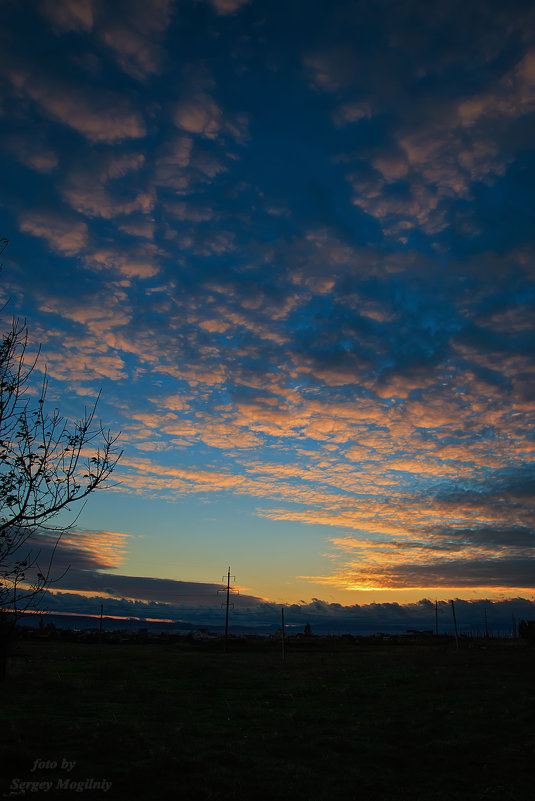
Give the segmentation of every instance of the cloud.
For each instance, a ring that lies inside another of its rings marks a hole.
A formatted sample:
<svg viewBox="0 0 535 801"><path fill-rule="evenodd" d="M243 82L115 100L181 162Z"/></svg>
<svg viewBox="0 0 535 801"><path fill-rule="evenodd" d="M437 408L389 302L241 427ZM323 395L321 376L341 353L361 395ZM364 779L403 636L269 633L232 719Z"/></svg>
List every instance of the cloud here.
<svg viewBox="0 0 535 801"><path fill-rule="evenodd" d="M124 96L107 90L97 90L91 87L77 85L66 81L42 77L36 73L23 77L18 88L30 98L53 119L76 131L93 143L112 143L145 136L146 130L142 115L132 107Z"/></svg>
<svg viewBox="0 0 535 801"><path fill-rule="evenodd" d="M106 219L111 219L136 213L147 214L151 212L155 203L154 193L149 189L139 191L139 176L133 177L131 173L136 173L144 166L145 158L142 153L126 153L119 155L112 153L89 159L84 165L78 165L64 177L59 188L63 198L75 211L88 217L100 217Z"/></svg>
<svg viewBox="0 0 535 801"><path fill-rule="evenodd" d="M236 13L239 9L248 4L251 0L208 0L219 15L225 16Z"/></svg>
<svg viewBox="0 0 535 801"><path fill-rule="evenodd" d="M292 604L285 611L285 618L293 622L303 620L325 626L330 622L333 627L365 631L402 632L406 629L420 629L435 630L435 611L438 611L439 633L453 632L453 622L450 603L445 600L438 601L436 606L432 600L425 598L415 603L377 603L346 605L315 599L309 603ZM502 631L511 631L511 616L515 615L516 619L529 618L532 613L535 602L524 598L517 598L506 601L480 599L467 601L455 598L456 614L461 625L483 630L485 611L492 629L502 627Z"/></svg>
<svg viewBox="0 0 535 801"><path fill-rule="evenodd" d="M52 585L62 586L61 582L71 570L74 576L117 568L121 564L128 547L129 536L121 532L69 530L62 532L36 530L27 541L21 556L28 554L32 564L26 574L28 579L32 572L40 571L45 575L49 575Z"/></svg>
<svg viewBox="0 0 535 801"><path fill-rule="evenodd" d="M143 81L149 76L160 73L165 59L165 53L161 42L171 22L173 6L173 0L151 0L150 4L143 0L129 0L113 9L114 15L107 6L107 18L103 20L97 32L99 39L112 50L120 67L129 75Z"/></svg>
<svg viewBox="0 0 535 801"><path fill-rule="evenodd" d="M115 381L127 378L124 360L118 354L110 353L95 352L91 347L87 348L83 344L72 350L64 348L59 351L47 349L47 375L61 382L69 382L72 386L76 381L87 385L87 382L100 381L104 378ZM97 328L102 324L103 315L92 314L87 309L81 310L72 309L68 317L88 325L89 330Z"/></svg>
<svg viewBox="0 0 535 801"><path fill-rule="evenodd" d="M181 602L184 606L221 606L217 595L222 585L199 582L188 582L171 579L127 576L73 568L53 587L73 592L80 591L96 594L104 593L112 598L126 599L132 601L163 603L172 605L168 612L180 607ZM258 603L258 599L241 594L234 599L235 606L245 607Z"/></svg>
<svg viewBox="0 0 535 801"><path fill-rule="evenodd" d="M154 240L156 229L156 222L151 218L146 218L134 213L131 217L131 221L118 224L118 230L131 236L145 238L143 239Z"/></svg>
<svg viewBox="0 0 535 801"><path fill-rule="evenodd" d="M230 0L205 6L162 2L60 0L36 4L40 17L11 3L2 65L9 80L4 88L2 146L6 160L4 205L19 227L19 240L3 276L3 288L31 321L32 333L44 343L52 390L62 405L102 385L110 416L124 432L126 451L118 503L132 492L166 501L217 502L219 492L272 531L306 529L317 558L329 559L321 580L403 588L418 580L435 582L445 555L452 556L444 575L451 582L463 560L471 569L458 577L466 588L488 576L493 588L503 559L505 582L524 581L533 516L530 475L515 472L535 459L535 376L533 318L531 127L534 105L533 13L514 5L487 17L477 32L472 18L433 8L414 27L410 10L388 4L335 8L326 26L308 7L297 35L284 12Z"/></svg>
<svg viewBox="0 0 535 801"><path fill-rule="evenodd" d="M15 155L18 160L27 167L40 173L46 174L55 170L58 166L59 161L57 153L43 141L40 142L37 135L30 136L20 133L16 135L3 137L3 143L7 150Z"/></svg>
<svg viewBox="0 0 535 801"><path fill-rule="evenodd" d="M353 83L355 74L358 69L358 60L352 47L348 45L343 44L337 46L308 53L303 56L303 64L310 78L311 83L315 88L334 93L347 88ZM348 105L345 110L350 114Z"/></svg>
<svg viewBox="0 0 535 801"><path fill-rule="evenodd" d="M364 119L370 119L373 114L372 107L369 101L350 101L340 104L333 113L333 120L336 126L341 127L348 124L356 123Z"/></svg>
<svg viewBox="0 0 535 801"><path fill-rule="evenodd" d="M303 62L314 86L339 98L331 116L337 127L364 122L374 126L373 144L363 146L354 158L356 169L346 174L354 190L353 202L366 213L377 219L385 235L407 242L413 229L423 230L433 239L458 221L459 209L452 206L459 199L473 200L474 184L484 182L489 185L496 183L516 157L512 127L516 120L533 113L535 106L535 56L529 42L517 63L511 64L511 58L499 60L498 55L502 47L494 18L468 55L450 48L455 40L442 42L435 52L422 52L404 25L403 15L394 13L382 27L391 44L381 60L365 48L349 49L344 38L335 45L304 53ZM423 74L449 85L444 71L465 60L480 68L479 79L469 84L456 82L453 96L422 90L414 94L407 93L407 87L417 85ZM516 8L507 16L511 31L532 23ZM408 51L417 54L420 74L416 80L403 54ZM473 208L465 212L464 230L479 233ZM432 16L423 24L431 40L437 34L436 21ZM342 162L351 163L352 155L346 151L339 154ZM446 15L441 24L452 25L452 16ZM363 73L369 76L367 83L362 80ZM493 69L487 66L495 59Z"/></svg>
<svg viewBox="0 0 535 801"><path fill-rule="evenodd" d="M462 125L468 127L473 126L483 118L504 117L516 117L531 112L535 107L535 51L528 51L512 70L506 72L492 89L463 100L458 107L459 118Z"/></svg>
<svg viewBox="0 0 535 801"><path fill-rule="evenodd" d="M58 35L66 32L93 33L95 40L109 49L124 72L139 80L145 80L148 76L160 73L164 56L161 41L171 21L173 0L151 0L147 2L140 0L119 0L112 4L96 0L41 0L40 10Z"/></svg>
<svg viewBox="0 0 535 801"><path fill-rule="evenodd" d="M534 560L518 559L480 559L472 560L465 558L457 560L453 559L424 564L408 562L394 566L360 569L356 566L346 569L341 575L329 577L324 582L337 586L344 586L348 589L353 588L375 588L402 589L428 587L445 588L484 588L488 590L498 588L509 592L513 589L533 590L533 580Z"/></svg>
<svg viewBox="0 0 535 801"><path fill-rule="evenodd" d="M99 271L114 271L130 279L147 279L156 276L160 269L158 263L158 250L151 245L137 246L130 256L126 249L122 250L111 247L104 247L93 251L85 257L85 264L88 269Z"/></svg>
<svg viewBox="0 0 535 801"><path fill-rule="evenodd" d="M212 209L206 206L197 205L192 203L180 202L166 203L166 211L173 217L179 220L198 223L210 221L213 217L214 213Z"/></svg>
<svg viewBox="0 0 535 801"><path fill-rule="evenodd" d="M209 96L204 94L200 94L191 99L180 102L175 108L174 115L174 121L176 125L189 133L199 134L212 139L216 137L222 125L222 111Z"/></svg>
<svg viewBox="0 0 535 801"><path fill-rule="evenodd" d="M122 575L116 573L132 543L130 535L121 532L70 530L58 537L56 533L43 531L35 532L27 543L34 563L32 570L41 570L46 574L50 566L50 592L46 593L47 604L53 599L56 605L64 605L73 612L72 601L76 600L78 604L84 603L83 597L69 596L67 604L63 601L65 592L80 592L86 595L105 594L108 604L110 599L161 603L192 606L199 605L219 606L218 591L222 585L197 582L186 582L172 579L139 577ZM241 593L235 600L236 605L244 607L258 604L258 598Z"/></svg>
<svg viewBox="0 0 535 801"><path fill-rule="evenodd" d="M51 581L50 588L53 594L60 592L103 593L112 598L146 602L169 603L176 605L219 605L218 592L223 585L199 582L191 582L162 578L152 578L117 574L116 570L121 564L132 543L133 537L122 532L70 530L59 536L53 532L36 532L28 542L33 556L37 561L36 569L47 568L52 558ZM242 592L234 598L236 605L243 607L254 605L260 600ZM62 601L56 596L56 601Z"/></svg>
<svg viewBox="0 0 535 801"><path fill-rule="evenodd" d="M378 632L402 634L409 630L421 630L434 631L437 616L439 634L453 634L454 628L450 602L445 600L435 601L424 599L414 603L378 603L346 605L315 599L308 603L303 602L284 605L287 634L302 633L306 622L311 625L313 634L337 633L372 634ZM106 594L83 595L72 592L48 592L45 601L49 613L89 615L99 618L101 602L106 616L176 621L178 631L185 625L208 627L221 631L224 626L224 613L214 600L215 594L221 586L201 583L171 582L169 596L164 600L137 600L130 597L113 598ZM470 600L454 599L458 628L463 632L485 633L485 623L489 632L502 635L512 634L512 620L534 619L535 601L518 597L507 600L494 600L484 599ZM280 605L249 596L245 596L235 596L236 606L231 613L230 631L236 631L236 626L254 629L275 630L280 627ZM153 579L144 592L159 596L165 592L163 581L161 588ZM121 621L117 620L114 627L121 628ZM131 579L132 586L136 587L136 579Z"/></svg>
<svg viewBox="0 0 535 801"><path fill-rule="evenodd" d="M108 615L135 616L196 621L202 618L216 625L220 624L221 611L217 599L221 584L122 575L115 572L132 542L130 536L117 532L95 531L74 531L64 534L55 548L51 587L45 596L48 611L59 613L95 614L101 601ZM405 561L392 565L357 567L343 575L314 579L321 583L348 587L373 582L390 589L409 586L432 586L438 592L442 589L480 586L501 588L509 586L531 588L532 564L518 559L456 560L451 557L422 565ZM344 605L315 599L310 603L290 604L285 609L287 622L291 627L303 620L323 626L329 624L340 630L370 629L390 631L406 628L434 628L435 604L425 600L410 604L391 603L358 605ZM486 600L456 601L458 620L464 625L480 625L485 608L491 627L509 626L512 613L518 618L531 618L534 602L519 598L507 601ZM234 598L233 624L268 625L274 623L274 612L281 608L243 591ZM41 569L47 566L57 539L55 534L42 532L33 536L33 552ZM448 601L441 601L438 606L441 631L450 630ZM520 547L534 540L534 532L516 532Z"/></svg>
<svg viewBox="0 0 535 801"><path fill-rule="evenodd" d="M179 195L189 194L213 182L219 175L228 171L228 167L224 164L222 158L210 150L204 148L190 136L182 135L170 139L161 147L154 164L153 182L158 187L172 190ZM169 206L172 215L173 206Z"/></svg>
<svg viewBox="0 0 535 801"><path fill-rule="evenodd" d="M66 256L74 256L83 251L88 245L89 232L86 223L74 217L50 210L23 211L19 216L19 227L21 231L45 239L52 249Z"/></svg>
<svg viewBox="0 0 535 801"><path fill-rule="evenodd" d="M173 114L173 118L175 125L190 134L196 134L208 139L215 139L222 133L230 135L236 141L241 143L245 141L248 135L247 126L247 116L243 114L235 115L224 113L221 107L217 105L211 96L203 92L199 92L185 98L176 104Z"/></svg>
<svg viewBox="0 0 535 801"><path fill-rule="evenodd" d="M93 27L95 11L98 3L93 0L41 0L40 4L40 10L49 20L58 32L77 31L90 31Z"/></svg>

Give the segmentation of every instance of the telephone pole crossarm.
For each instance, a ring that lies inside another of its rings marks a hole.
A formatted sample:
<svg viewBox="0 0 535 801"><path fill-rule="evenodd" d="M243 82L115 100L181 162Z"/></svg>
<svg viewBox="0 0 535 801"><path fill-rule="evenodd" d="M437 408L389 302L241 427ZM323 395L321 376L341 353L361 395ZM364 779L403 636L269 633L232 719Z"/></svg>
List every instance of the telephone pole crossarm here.
<svg viewBox="0 0 535 801"><path fill-rule="evenodd" d="M233 594L239 595L239 591L231 586L231 580L236 581L235 576L231 576L231 569L229 565L227 574L222 577L222 581L226 581L226 588L218 590L218 594L222 593L226 593L226 601L221 606L226 606L225 633L225 650L227 650L228 644L229 618L229 608L235 606L230 601L230 595Z"/></svg>

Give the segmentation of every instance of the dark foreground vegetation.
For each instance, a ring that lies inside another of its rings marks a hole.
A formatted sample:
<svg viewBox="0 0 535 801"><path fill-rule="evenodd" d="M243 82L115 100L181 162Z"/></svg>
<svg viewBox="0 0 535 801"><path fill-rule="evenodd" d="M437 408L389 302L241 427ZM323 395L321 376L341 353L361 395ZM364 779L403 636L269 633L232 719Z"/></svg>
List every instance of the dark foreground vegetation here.
<svg viewBox="0 0 535 801"><path fill-rule="evenodd" d="M187 637L158 643L68 642L61 639L19 641L9 663L7 680L0 686L3 754L0 797L114 799L291 799L295 801L320 801L340 798L363 801L531 801L535 796L535 649L519 640L470 640L457 651L451 639L429 638L424 641L340 638L289 638L283 663L279 641L257 638L230 641L227 654L221 641L197 642Z"/></svg>

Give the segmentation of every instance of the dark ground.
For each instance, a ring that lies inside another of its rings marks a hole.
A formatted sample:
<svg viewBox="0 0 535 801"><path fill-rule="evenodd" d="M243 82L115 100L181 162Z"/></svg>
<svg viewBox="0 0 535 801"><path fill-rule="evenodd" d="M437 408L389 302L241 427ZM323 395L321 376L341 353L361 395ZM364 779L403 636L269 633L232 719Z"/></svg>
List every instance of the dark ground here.
<svg viewBox="0 0 535 801"><path fill-rule="evenodd" d="M527 801L535 800L535 649L519 641L472 640L457 651L454 642L431 640L422 644L397 641L360 643L352 638L322 638L288 639L285 662L281 660L280 644L270 640L232 641L226 654L220 642L196 643L184 639L174 643L80 643L51 640L19 642L10 663L8 677L0 687L2 726L2 761L0 797L109 799L258 800L324 801L339 798L366 801ZM21 782L47 783L35 790ZM102 782L112 783L105 793Z"/></svg>

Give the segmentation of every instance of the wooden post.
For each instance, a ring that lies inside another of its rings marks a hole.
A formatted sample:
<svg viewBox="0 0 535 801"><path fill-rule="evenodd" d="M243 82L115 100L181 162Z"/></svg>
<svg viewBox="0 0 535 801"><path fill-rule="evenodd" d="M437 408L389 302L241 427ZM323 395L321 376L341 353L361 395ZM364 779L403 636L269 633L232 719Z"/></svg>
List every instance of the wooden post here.
<svg viewBox="0 0 535 801"><path fill-rule="evenodd" d="M484 610L485 628L485 638L489 638L488 624L487 615L487 610L485 606Z"/></svg>
<svg viewBox="0 0 535 801"><path fill-rule="evenodd" d="M284 661L285 657L285 630L284 611L284 607L282 607L281 612L281 631L282 653L282 658Z"/></svg>
<svg viewBox="0 0 535 801"><path fill-rule="evenodd" d="M226 609L225 620L225 651L228 651L229 631L229 617L230 597L231 593L235 593L239 595L239 591L230 586L231 578L235 581L235 576L231 577L231 569L229 564L227 575L222 577L222 581L226 581L226 588L218 590L218 594L224 592L226 595L226 600L225 604L221 604L221 606L225 605Z"/></svg>
<svg viewBox="0 0 535 801"><path fill-rule="evenodd" d="M435 604L435 635L438 636L438 602L436 599Z"/></svg>
<svg viewBox="0 0 535 801"><path fill-rule="evenodd" d="M100 613L99 634L99 642L101 641L102 637L103 617L103 604L101 604L100 607Z"/></svg>
<svg viewBox="0 0 535 801"><path fill-rule="evenodd" d="M226 609L225 632L225 651L229 650L228 649L228 640L229 618L229 609L230 601L229 603L230 593L230 578L231 574L229 565L227 577L226 600Z"/></svg>
<svg viewBox="0 0 535 801"><path fill-rule="evenodd" d="M455 634L456 646L458 650L459 648L459 644L457 626L455 611L454 602L453 600L450 600L452 610L454 625Z"/></svg>

